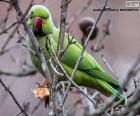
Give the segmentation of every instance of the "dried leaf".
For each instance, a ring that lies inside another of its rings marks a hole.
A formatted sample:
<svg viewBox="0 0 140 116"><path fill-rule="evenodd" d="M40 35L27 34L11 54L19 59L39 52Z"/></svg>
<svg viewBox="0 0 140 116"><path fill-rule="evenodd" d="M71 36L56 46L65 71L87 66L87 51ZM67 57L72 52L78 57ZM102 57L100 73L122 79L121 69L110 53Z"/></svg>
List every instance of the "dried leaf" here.
<svg viewBox="0 0 140 116"><path fill-rule="evenodd" d="M47 81L46 79L42 81L41 84L43 86L47 86L48 84L48 79Z"/></svg>
<svg viewBox="0 0 140 116"><path fill-rule="evenodd" d="M49 89L47 87L48 81L46 80L44 80L40 83L42 84L39 84L35 87L32 89L32 92L35 97L40 99L44 99L50 95Z"/></svg>

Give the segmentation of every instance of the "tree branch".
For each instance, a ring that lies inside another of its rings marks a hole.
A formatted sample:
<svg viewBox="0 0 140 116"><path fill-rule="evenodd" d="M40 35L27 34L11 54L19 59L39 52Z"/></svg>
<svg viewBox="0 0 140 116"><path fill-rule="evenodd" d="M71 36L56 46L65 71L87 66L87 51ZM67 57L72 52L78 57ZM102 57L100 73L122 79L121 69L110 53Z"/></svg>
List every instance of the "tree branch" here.
<svg viewBox="0 0 140 116"><path fill-rule="evenodd" d="M8 72L0 70L0 75L11 76L19 77L23 77L36 74L36 70L33 69L29 70L25 71L25 69L23 72L23 70L19 72L16 73L12 72Z"/></svg>
<svg viewBox="0 0 140 116"><path fill-rule="evenodd" d="M4 83L1 79L0 77L0 82L1 84L4 88L9 94L12 98L15 103L19 108L21 111L25 116L29 116L24 110L19 103L16 98L6 85Z"/></svg>

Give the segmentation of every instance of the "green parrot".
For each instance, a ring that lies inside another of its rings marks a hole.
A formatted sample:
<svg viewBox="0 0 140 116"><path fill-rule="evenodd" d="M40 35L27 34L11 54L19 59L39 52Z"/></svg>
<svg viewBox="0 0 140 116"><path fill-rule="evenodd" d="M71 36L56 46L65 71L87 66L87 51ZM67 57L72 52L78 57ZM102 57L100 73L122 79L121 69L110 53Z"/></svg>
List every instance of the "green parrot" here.
<svg viewBox="0 0 140 116"><path fill-rule="evenodd" d="M103 94L107 96L113 95L117 97L119 99L124 99L124 95L118 91L122 90L121 86L117 80L113 79L111 75L108 74L95 60L89 53L85 51L83 55L83 57L79 64L78 69L75 75L74 80L79 86L83 86L96 89L97 90ZM50 65L48 61L51 57L50 53L51 54L55 54L57 50L57 47L59 35L59 30L53 23L53 21L51 15L49 11L45 6L39 5L33 5L30 9L28 13L28 19L27 23L28 23L37 39L38 42L41 48L45 48L43 51L47 64L49 68L50 72L52 72ZM66 50L62 56L60 60L60 62L63 67L69 76L70 75L71 75L73 70L81 51L84 48L74 39L73 39L73 43L75 40L75 43L71 44ZM43 71L42 71L40 63L37 57L31 52L30 53L32 62L38 71L43 75ZM72 37L67 33L65 33L64 40L63 49L64 49L68 46L69 40L73 38ZM29 38L28 37L27 43L28 41L28 46L32 49L34 49L32 44ZM65 77L60 77L61 81ZM47 47L46 49L46 45L47 43Z"/></svg>

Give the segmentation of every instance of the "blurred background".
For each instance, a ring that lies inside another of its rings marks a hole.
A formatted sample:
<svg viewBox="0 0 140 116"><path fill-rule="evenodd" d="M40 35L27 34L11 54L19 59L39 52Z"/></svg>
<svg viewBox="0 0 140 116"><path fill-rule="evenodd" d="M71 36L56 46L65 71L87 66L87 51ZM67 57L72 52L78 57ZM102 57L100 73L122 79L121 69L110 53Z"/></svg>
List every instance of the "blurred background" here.
<svg viewBox="0 0 140 116"><path fill-rule="evenodd" d="M94 41L90 41L87 50L107 71L111 73L111 72L103 61L101 55L102 53L122 83L125 78L127 73L132 65L135 61L137 57L140 52L140 10L136 11L112 11L104 12L102 17L98 24L99 32L95 40ZM24 77L0 76L4 82L10 89L13 93L21 105L25 104L29 106L29 112L31 112L39 101L39 100L34 97L31 91L31 87L32 88L43 79L40 74L36 74L36 75ZM8 71L13 72L18 72L25 62L26 60L30 65L31 63L29 55L28 50L19 43L17 43L18 39L18 34L15 34L9 43L7 48L14 46L18 46L9 52L5 53L4 55L0 55L0 70ZM75 38L81 43L82 33L79 28L79 21L84 17L91 17L97 19L99 12L97 11L93 11L93 9L102 8L104 1L102 0L92 0L91 4L88 5L87 9L82 12L71 26L70 29ZM14 102L1 85L0 86L0 116L9 116L16 115L20 111ZM45 0L44 2L35 0L35 3L45 5L50 11L52 15L53 20L56 26L60 25L59 24L60 16L61 9L60 8L61 0ZM75 17L76 13L87 4L88 0L73 0L69 5L68 10L67 22L74 17ZM104 49L96 53L91 50L91 46L95 45L96 41L102 37L103 32L104 28L104 23L105 25L109 19L111 21L110 28L110 35L105 38L102 43L104 45ZM113 8L126 8L126 0L109 0L108 7ZM3 20L7 13L8 4L0 2L0 21ZM31 115L36 116L45 116L48 110L44 108L44 103ZM8 15L7 26L15 22L17 17L14 9L12 9ZM66 107L68 107L80 98L79 96L73 93L68 97L67 101L71 101L72 102L67 102ZM13 31L13 27L9 32L0 36L0 46L1 48L9 36L9 34ZM29 3L29 0L20 0L20 6L23 11L25 11ZM82 115L82 105L78 105L76 108L76 112L75 115L79 115L79 111ZM130 84L131 88L128 88L131 92L134 88L133 79ZM138 74L136 78L137 82L140 78L140 74ZM20 32L24 35L23 31Z"/></svg>

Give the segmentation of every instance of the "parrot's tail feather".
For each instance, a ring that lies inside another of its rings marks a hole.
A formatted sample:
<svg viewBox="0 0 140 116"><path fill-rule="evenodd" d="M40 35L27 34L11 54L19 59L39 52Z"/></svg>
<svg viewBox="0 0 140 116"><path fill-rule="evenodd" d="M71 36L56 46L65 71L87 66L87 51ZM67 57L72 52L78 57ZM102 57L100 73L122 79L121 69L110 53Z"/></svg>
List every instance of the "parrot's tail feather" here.
<svg viewBox="0 0 140 116"><path fill-rule="evenodd" d="M119 99L124 99L125 98L121 91L119 91L113 87L108 83L104 81L100 80L98 80L98 84L99 82L100 86L102 86L102 87L108 94L109 92L111 96L111 94L114 95Z"/></svg>

